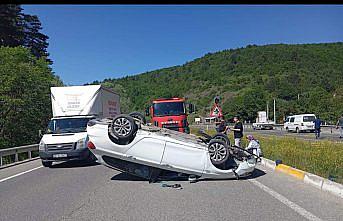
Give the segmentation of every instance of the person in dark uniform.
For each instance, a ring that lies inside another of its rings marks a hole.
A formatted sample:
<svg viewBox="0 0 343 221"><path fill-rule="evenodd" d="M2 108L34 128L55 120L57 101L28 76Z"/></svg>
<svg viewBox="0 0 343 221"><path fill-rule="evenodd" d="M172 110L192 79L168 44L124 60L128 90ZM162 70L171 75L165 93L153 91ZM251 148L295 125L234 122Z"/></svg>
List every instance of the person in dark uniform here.
<svg viewBox="0 0 343 221"><path fill-rule="evenodd" d="M312 122L314 122L315 134L316 139L318 139L320 136L321 125L321 121L319 117L319 116Z"/></svg>
<svg viewBox="0 0 343 221"><path fill-rule="evenodd" d="M219 133L226 133L227 129L228 131L228 126L226 120L225 122L224 115L221 120L217 126L216 127L216 131Z"/></svg>
<svg viewBox="0 0 343 221"><path fill-rule="evenodd" d="M241 147L241 140L243 136L243 125L241 121L240 120L239 116L235 116L234 119L235 124L233 129L232 129L234 132L234 140L235 146Z"/></svg>

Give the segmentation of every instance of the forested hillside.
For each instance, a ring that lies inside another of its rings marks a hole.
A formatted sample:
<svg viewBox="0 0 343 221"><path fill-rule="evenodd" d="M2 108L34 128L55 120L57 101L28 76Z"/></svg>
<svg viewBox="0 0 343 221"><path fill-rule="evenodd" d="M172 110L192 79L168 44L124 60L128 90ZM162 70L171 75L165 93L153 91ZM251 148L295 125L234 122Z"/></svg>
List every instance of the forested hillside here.
<svg viewBox="0 0 343 221"><path fill-rule="evenodd" d="M47 36L41 33L41 24L37 16L23 13L20 5L0 5L0 80L1 84L0 89L0 148L7 148L20 145L37 143L39 142L38 129L44 130L51 115L50 87L53 86L63 85L62 81L53 72L50 66L52 62L48 57L47 47L48 47Z"/></svg>
<svg viewBox="0 0 343 221"><path fill-rule="evenodd" d="M178 66L161 69L133 76L129 76L118 79L106 79L101 82L96 81L92 83L101 83L121 93L124 111L143 110L153 98L179 96L186 97L197 106L198 114L204 116L208 115L213 98L217 95L221 96L223 109L227 117L238 114L246 120L255 120L257 110L266 110L266 101L272 108L272 99L276 99L277 120L281 122L285 115L309 112L317 114L323 119L332 122L343 113L343 43L325 43L321 44L306 44L294 45L278 44L262 46L249 45L244 48L226 50L215 53L209 53L202 57Z"/></svg>

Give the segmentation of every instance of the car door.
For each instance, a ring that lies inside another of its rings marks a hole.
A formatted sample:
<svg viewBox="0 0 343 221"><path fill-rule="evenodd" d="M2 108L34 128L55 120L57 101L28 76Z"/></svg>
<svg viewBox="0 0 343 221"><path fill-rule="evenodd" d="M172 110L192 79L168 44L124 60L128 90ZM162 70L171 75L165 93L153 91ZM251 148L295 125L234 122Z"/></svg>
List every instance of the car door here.
<svg viewBox="0 0 343 221"><path fill-rule="evenodd" d="M161 162L166 142L163 140L151 137L146 137L141 140L135 144L126 152L125 156L127 160L132 161L138 163L142 163L147 164L153 166L159 166Z"/></svg>
<svg viewBox="0 0 343 221"><path fill-rule="evenodd" d="M182 172L196 174L201 175L204 169L206 161L207 153L205 149L199 148L190 144L185 143L181 143L167 141L166 144L165 149L162 160L161 165L166 169L172 170L175 169Z"/></svg>
<svg viewBox="0 0 343 221"><path fill-rule="evenodd" d="M289 125L289 122L290 118L288 116L284 122L284 126L285 130Z"/></svg>
<svg viewBox="0 0 343 221"><path fill-rule="evenodd" d="M295 130L295 124L294 126L295 117L291 117L289 123L288 127L290 131L291 130Z"/></svg>

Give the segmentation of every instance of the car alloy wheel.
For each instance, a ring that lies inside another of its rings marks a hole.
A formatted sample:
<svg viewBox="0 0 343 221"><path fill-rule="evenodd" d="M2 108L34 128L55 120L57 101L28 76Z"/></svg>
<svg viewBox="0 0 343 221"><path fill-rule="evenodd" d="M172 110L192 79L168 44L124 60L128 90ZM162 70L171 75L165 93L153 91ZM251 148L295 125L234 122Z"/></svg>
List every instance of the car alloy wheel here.
<svg viewBox="0 0 343 221"><path fill-rule="evenodd" d="M131 124L126 118L122 117L123 118L118 118L113 122L113 126L112 126L114 131L118 134L122 136L127 136L130 132L132 130L132 126Z"/></svg>
<svg viewBox="0 0 343 221"><path fill-rule="evenodd" d="M225 142L221 140L213 140L209 143L208 148L208 149L210 157L211 160L214 165L222 164L223 163L228 159L229 153L227 146Z"/></svg>

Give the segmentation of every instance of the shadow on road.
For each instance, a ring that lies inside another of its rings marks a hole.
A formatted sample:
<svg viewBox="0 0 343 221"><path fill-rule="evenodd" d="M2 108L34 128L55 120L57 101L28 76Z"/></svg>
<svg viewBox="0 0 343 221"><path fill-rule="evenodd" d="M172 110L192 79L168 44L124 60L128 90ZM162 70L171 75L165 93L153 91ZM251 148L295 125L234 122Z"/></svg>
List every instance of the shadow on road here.
<svg viewBox="0 0 343 221"><path fill-rule="evenodd" d="M122 181L146 181L148 180L137 176L134 176L128 173L124 172L121 173L116 175L111 178L111 180Z"/></svg>
<svg viewBox="0 0 343 221"><path fill-rule="evenodd" d="M162 175L158 178L158 181L188 181L188 175L184 174L186 175L179 176L178 173L174 172L166 172L164 171ZM130 174L125 172L116 175L111 178L111 180L118 181L144 181L148 182L148 179L146 179L136 176ZM262 176L266 174L265 172L261 170L256 168L253 173L249 176L248 177L240 178L240 180L247 180L256 178ZM197 182L210 181L218 181L237 180L234 178L230 179L206 179L197 181Z"/></svg>
<svg viewBox="0 0 343 221"><path fill-rule="evenodd" d="M95 162L79 161L67 161L65 162L60 163L56 164L54 164L50 167L53 168L70 168L83 167L87 167L100 165L100 164Z"/></svg>
<svg viewBox="0 0 343 221"><path fill-rule="evenodd" d="M240 179L245 180L257 178L261 176L265 176L263 175L267 174L263 171L259 169L255 168L255 169L251 175L247 177L243 178Z"/></svg>

